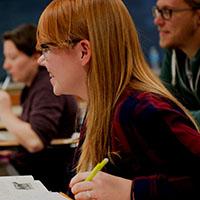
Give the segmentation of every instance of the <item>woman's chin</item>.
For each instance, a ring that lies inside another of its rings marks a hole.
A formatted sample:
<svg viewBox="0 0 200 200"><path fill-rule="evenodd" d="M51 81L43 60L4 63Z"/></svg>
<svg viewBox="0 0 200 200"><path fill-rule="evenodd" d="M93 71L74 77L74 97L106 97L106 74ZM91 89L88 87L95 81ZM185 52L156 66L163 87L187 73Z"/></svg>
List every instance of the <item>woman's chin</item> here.
<svg viewBox="0 0 200 200"><path fill-rule="evenodd" d="M56 95L60 95L58 91L58 88L56 87L56 83L52 77L50 80L50 81L53 88L53 93Z"/></svg>
<svg viewBox="0 0 200 200"><path fill-rule="evenodd" d="M56 85L53 86L53 91L56 96L64 95L63 94L63 93L61 89L59 88L61 87L56 87Z"/></svg>
<svg viewBox="0 0 200 200"><path fill-rule="evenodd" d="M58 96L62 95L62 94L59 90L54 87L53 91L56 96Z"/></svg>

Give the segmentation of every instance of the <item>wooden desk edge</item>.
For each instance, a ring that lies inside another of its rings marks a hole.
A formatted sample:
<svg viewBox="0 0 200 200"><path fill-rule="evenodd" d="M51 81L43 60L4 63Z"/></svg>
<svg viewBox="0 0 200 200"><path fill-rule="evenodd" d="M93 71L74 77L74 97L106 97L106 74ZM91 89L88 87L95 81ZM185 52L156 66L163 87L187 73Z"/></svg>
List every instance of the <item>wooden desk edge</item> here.
<svg viewBox="0 0 200 200"><path fill-rule="evenodd" d="M78 139L66 138L67 139L63 138L65 139L53 139L50 144L53 145L62 145L73 144L78 142ZM0 146L4 147L15 146L20 146L20 144L15 140L0 140Z"/></svg>

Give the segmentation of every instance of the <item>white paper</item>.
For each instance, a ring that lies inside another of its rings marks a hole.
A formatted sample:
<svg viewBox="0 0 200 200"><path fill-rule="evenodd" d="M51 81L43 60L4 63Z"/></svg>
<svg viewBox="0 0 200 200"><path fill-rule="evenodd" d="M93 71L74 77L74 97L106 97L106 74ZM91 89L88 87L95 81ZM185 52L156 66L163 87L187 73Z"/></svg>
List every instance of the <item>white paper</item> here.
<svg viewBox="0 0 200 200"><path fill-rule="evenodd" d="M68 199L55 192L51 192L46 189L46 188L40 181L36 180L31 176L1 176L0 179L0 200L66 200Z"/></svg>

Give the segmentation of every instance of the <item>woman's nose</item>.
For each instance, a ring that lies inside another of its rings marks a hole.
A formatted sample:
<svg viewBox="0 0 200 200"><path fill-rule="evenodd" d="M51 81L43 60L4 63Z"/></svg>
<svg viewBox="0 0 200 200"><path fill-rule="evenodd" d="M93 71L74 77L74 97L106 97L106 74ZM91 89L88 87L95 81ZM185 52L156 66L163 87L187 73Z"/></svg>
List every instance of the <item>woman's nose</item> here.
<svg viewBox="0 0 200 200"><path fill-rule="evenodd" d="M43 54L41 54L41 55L38 59L37 61L39 65L44 66L45 66L45 58Z"/></svg>

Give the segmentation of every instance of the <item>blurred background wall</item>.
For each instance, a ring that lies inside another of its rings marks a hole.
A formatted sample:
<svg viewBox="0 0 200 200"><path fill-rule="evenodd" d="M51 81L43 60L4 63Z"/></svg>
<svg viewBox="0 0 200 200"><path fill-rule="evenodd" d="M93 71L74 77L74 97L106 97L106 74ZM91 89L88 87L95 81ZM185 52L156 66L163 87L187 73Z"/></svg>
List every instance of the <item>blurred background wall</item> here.
<svg viewBox="0 0 200 200"><path fill-rule="evenodd" d="M161 50L159 49L158 42L158 35L155 27L153 24L153 20L151 12L152 7L155 3L155 0L124 0L124 2L127 6L135 22L139 35L143 50L147 59L152 66L159 64L162 56ZM32 23L37 24L38 19L41 13L46 6L51 0L0 0L0 11L1 15L0 26L0 37L6 31L12 29L20 24L25 23ZM0 64L1 62L0 71L0 81L4 80L6 74L2 67L3 58L2 51L2 41L0 47Z"/></svg>
<svg viewBox="0 0 200 200"><path fill-rule="evenodd" d="M38 19L42 11L51 0L0 0L0 11L1 15L0 24L0 36L2 39L2 35L5 31L10 30L23 23L32 23L37 24ZM3 60L2 47L2 40L1 38L0 49L0 64L1 62L0 71L0 81L2 81L5 77L5 72L2 67Z"/></svg>

